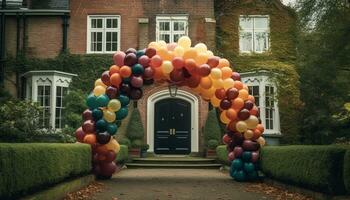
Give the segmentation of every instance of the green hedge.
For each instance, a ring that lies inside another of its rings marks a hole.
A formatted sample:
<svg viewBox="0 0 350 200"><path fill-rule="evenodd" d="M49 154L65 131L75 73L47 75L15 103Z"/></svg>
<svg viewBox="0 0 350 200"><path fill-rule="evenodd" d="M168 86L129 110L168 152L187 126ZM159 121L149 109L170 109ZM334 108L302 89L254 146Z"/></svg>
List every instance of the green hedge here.
<svg viewBox="0 0 350 200"><path fill-rule="evenodd" d="M7 143L0 143L0 199L12 199L18 196L24 195L28 192L46 187L61 181L66 178L83 174L90 172L91 168L91 150L89 145L79 144L59 144L37 143L15 143L11 144Z"/></svg>
<svg viewBox="0 0 350 200"><path fill-rule="evenodd" d="M218 145L216 149L217 159L219 163L227 165L230 165L230 163L227 158L228 154L227 148L226 145Z"/></svg>
<svg viewBox="0 0 350 200"><path fill-rule="evenodd" d="M128 159L128 146L126 145L120 145L120 150L118 154L117 153L116 162L117 164L121 164L125 163Z"/></svg>
<svg viewBox="0 0 350 200"><path fill-rule="evenodd" d="M221 130L220 128L218 119L216 115L216 111L217 110L213 109L208 112L208 116L205 124L204 131L204 133L205 141L207 148L209 144L207 143L211 140L215 140L219 142L221 141Z"/></svg>
<svg viewBox="0 0 350 200"><path fill-rule="evenodd" d="M320 146L316 145L310 146L305 146L301 145L299 146L294 146L266 147L261 149L261 167L264 173L269 177L292 184L329 194L341 194L345 192L343 177L343 162L346 149L333 146Z"/></svg>
<svg viewBox="0 0 350 200"><path fill-rule="evenodd" d="M344 157L344 166L343 170L344 184L348 194L350 194L350 150L347 150L347 151Z"/></svg>
<svg viewBox="0 0 350 200"><path fill-rule="evenodd" d="M144 135L144 131L143 127L139 110L136 108L135 107L132 111L130 120L128 124L126 132L126 136L132 141L136 140L137 139L143 139Z"/></svg>

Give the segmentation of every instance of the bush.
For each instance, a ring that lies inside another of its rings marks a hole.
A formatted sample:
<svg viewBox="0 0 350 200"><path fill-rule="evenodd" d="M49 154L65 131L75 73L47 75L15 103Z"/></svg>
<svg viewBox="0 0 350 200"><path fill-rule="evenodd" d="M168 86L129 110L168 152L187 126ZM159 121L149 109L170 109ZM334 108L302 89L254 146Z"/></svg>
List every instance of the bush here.
<svg viewBox="0 0 350 200"><path fill-rule="evenodd" d="M231 165L227 158L228 154L227 148L226 145L220 145L216 147L216 149L217 159L219 163L227 165Z"/></svg>
<svg viewBox="0 0 350 200"><path fill-rule="evenodd" d="M127 146L129 148L131 148L131 142L128 138L124 137L123 137L118 140L119 144Z"/></svg>
<svg viewBox="0 0 350 200"><path fill-rule="evenodd" d="M118 154L117 153L116 162L118 164L124 164L128 159L128 146L124 145L120 145L120 150Z"/></svg>
<svg viewBox="0 0 350 200"><path fill-rule="evenodd" d="M41 189L49 186L70 177L88 173L91 169L91 150L89 145L81 144L55 144L33 143L16 143L18 144L0 143L0 169L1 173L0 186L0 199L13 199L18 196L23 195L34 190Z"/></svg>
<svg viewBox="0 0 350 200"><path fill-rule="evenodd" d="M136 139L137 140L133 140L131 144L132 148L141 148L142 144L143 144L142 140Z"/></svg>
<svg viewBox="0 0 350 200"><path fill-rule="evenodd" d="M208 112L208 116L205 124L204 131L205 140L207 145L208 145L209 140L214 140L221 141L221 131L218 119L216 114L216 110L214 109L212 109L212 110Z"/></svg>
<svg viewBox="0 0 350 200"><path fill-rule="evenodd" d="M207 145L209 150L210 148L212 150L216 148L219 144L218 140L212 139L210 140L209 140Z"/></svg>
<svg viewBox="0 0 350 200"><path fill-rule="evenodd" d="M81 90L77 89L78 90L70 90L68 94L64 97L64 104L65 108L63 114L64 123L68 128L72 128L75 130L76 128L81 126L83 120L82 119L82 115L83 111L87 108L85 103L87 95Z"/></svg>
<svg viewBox="0 0 350 200"><path fill-rule="evenodd" d="M344 193L344 184L342 175L343 171L343 163L345 150L346 149L334 146L319 146L315 145L311 146L303 146L299 146L267 147L261 149L261 167L263 171L267 176L289 183L326 193L333 194L339 194Z"/></svg>
<svg viewBox="0 0 350 200"><path fill-rule="evenodd" d="M143 125L142 124L140 114L138 109L136 108L134 108L131 114L131 117L127 127L127 133L126 135L130 140L143 139L144 133Z"/></svg>
<svg viewBox="0 0 350 200"><path fill-rule="evenodd" d="M344 170L343 172L344 184L348 194L350 194L350 150L347 150L347 151L344 157L344 166L343 170Z"/></svg>

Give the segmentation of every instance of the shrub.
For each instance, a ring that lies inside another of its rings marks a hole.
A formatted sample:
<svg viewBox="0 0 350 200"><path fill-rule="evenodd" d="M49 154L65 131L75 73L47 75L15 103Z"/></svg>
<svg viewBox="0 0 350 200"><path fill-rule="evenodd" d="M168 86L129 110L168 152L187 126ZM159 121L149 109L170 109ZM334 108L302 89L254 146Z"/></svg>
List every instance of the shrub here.
<svg viewBox="0 0 350 200"><path fill-rule="evenodd" d="M120 145L120 150L118 154L117 153L116 162L118 164L124 164L128 159L128 146L124 145Z"/></svg>
<svg viewBox="0 0 350 200"><path fill-rule="evenodd" d="M344 193L344 186L342 174L343 172L343 162L345 150L346 149L333 146L319 146L315 145L311 146L303 146L298 146L266 147L261 149L261 167L263 171L267 176L289 183L326 193L335 194L339 194Z"/></svg>
<svg viewBox="0 0 350 200"><path fill-rule="evenodd" d="M345 155L344 158L344 165L343 170L344 170L343 172L344 184L348 194L350 194L350 150L347 150Z"/></svg>
<svg viewBox="0 0 350 200"><path fill-rule="evenodd" d="M147 151L149 149L149 145L147 144L142 144L140 148L142 149L140 150Z"/></svg>
<svg viewBox="0 0 350 200"><path fill-rule="evenodd" d="M118 140L119 144L127 146L129 148L131 148L131 142L128 138L124 137L123 137Z"/></svg>
<svg viewBox="0 0 350 200"><path fill-rule="evenodd" d="M132 148L140 148L141 147L143 143L142 140L136 139L137 140L133 140L131 144Z"/></svg>
<svg viewBox="0 0 350 200"><path fill-rule="evenodd" d="M64 103L65 109L63 113L64 124L68 127L71 128L76 129L76 128L81 126L82 122L82 115L83 111L87 108L85 104L86 98L87 95L81 90L77 89L75 90L70 90L68 94L64 97Z"/></svg>
<svg viewBox="0 0 350 200"><path fill-rule="evenodd" d="M66 178L88 173L91 169L91 150L89 145L81 144L55 144L33 143L19 143L15 144L1 143L0 146L0 169L1 173L0 186L0 199L13 199L19 196L35 190L43 188L59 182Z"/></svg>
<svg viewBox="0 0 350 200"><path fill-rule="evenodd" d="M226 145L220 145L216 147L216 149L217 159L219 163L227 165L230 165L230 163L227 158L228 154L228 153Z"/></svg>
<svg viewBox="0 0 350 200"><path fill-rule="evenodd" d="M127 136L130 140L141 139L142 139L144 135L144 131L139 111L137 108L134 108L131 114L131 117L127 127Z"/></svg>
<svg viewBox="0 0 350 200"><path fill-rule="evenodd" d="M209 140L207 145L208 147L208 149L212 149L212 150L216 148L219 144L218 140L212 139L210 140Z"/></svg>
<svg viewBox="0 0 350 200"><path fill-rule="evenodd" d="M215 140L220 141L221 139L221 131L218 119L216 115L216 111L217 110L213 109L212 110L208 112L208 116L205 124L204 131L205 140L208 146L209 139L210 140Z"/></svg>

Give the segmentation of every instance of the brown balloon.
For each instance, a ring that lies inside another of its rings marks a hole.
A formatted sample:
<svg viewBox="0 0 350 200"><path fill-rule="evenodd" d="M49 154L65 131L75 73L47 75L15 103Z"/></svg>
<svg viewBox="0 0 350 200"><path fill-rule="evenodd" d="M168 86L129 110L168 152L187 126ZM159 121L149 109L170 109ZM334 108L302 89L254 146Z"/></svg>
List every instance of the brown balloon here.
<svg viewBox="0 0 350 200"><path fill-rule="evenodd" d="M92 111L88 109L87 109L83 112L82 117L84 121L89 120L93 120L92 113Z"/></svg>
<svg viewBox="0 0 350 200"><path fill-rule="evenodd" d="M220 104L220 108L223 108L221 109L226 110L230 108L232 104L230 100L226 99L222 99L224 100L221 100Z"/></svg>
<svg viewBox="0 0 350 200"><path fill-rule="evenodd" d="M239 94L239 91L235 88L230 88L226 91L226 95L229 100L231 100L237 98Z"/></svg>
<svg viewBox="0 0 350 200"><path fill-rule="evenodd" d="M246 109L242 109L239 113L238 111L238 115L237 115L240 120L245 120L249 118L250 114L249 110Z"/></svg>
<svg viewBox="0 0 350 200"><path fill-rule="evenodd" d="M216 56L211 56L213 57L209 57L207 63L211 68L215 68L219 63L220 58Z"/></svg>

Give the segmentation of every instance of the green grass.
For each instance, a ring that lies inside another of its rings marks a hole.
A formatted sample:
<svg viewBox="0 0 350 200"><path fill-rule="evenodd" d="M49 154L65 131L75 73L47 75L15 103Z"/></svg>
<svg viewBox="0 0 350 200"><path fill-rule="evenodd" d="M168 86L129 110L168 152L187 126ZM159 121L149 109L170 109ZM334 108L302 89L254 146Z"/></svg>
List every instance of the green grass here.
<svg viewBox="0 0 350 200"><path fill-rule="evenodd" d="M91 150L89 145L79 144L59 144L37 143L15 143L11 144L7 143L0 143L0 199L9 199L26 194L28 192L50 186L72 176L76 176L88 173L91 169Z"/></svg>
<svg viewBox="0 0 350 200"><path fill-rule="evenodd" d="M121 164L125 163L128 159L128 146L124 145L120 145L120 150L118 154L117 155L116 159L116 163Z"/></svg>
<svg viewBox="0 0 350 200"><path fill-rule="evenodd" d="M227 145L218 145L216 149L217 159L219 163L227 165L230 165L230 163L227 158L228 154L228 152L226 146Z"/></svg>
<svg viewBox="0 0 350 200"><path fill-rule="evenodd" d="M261 153L261 167L263 171L267 176L290 184L294 184L302 187L330 194L341 194L345 193L343 177L343 162L346 149L333 146L323 146L313 145L305 146L302 145L298 146L279 146L262 148Z"/></svg>

